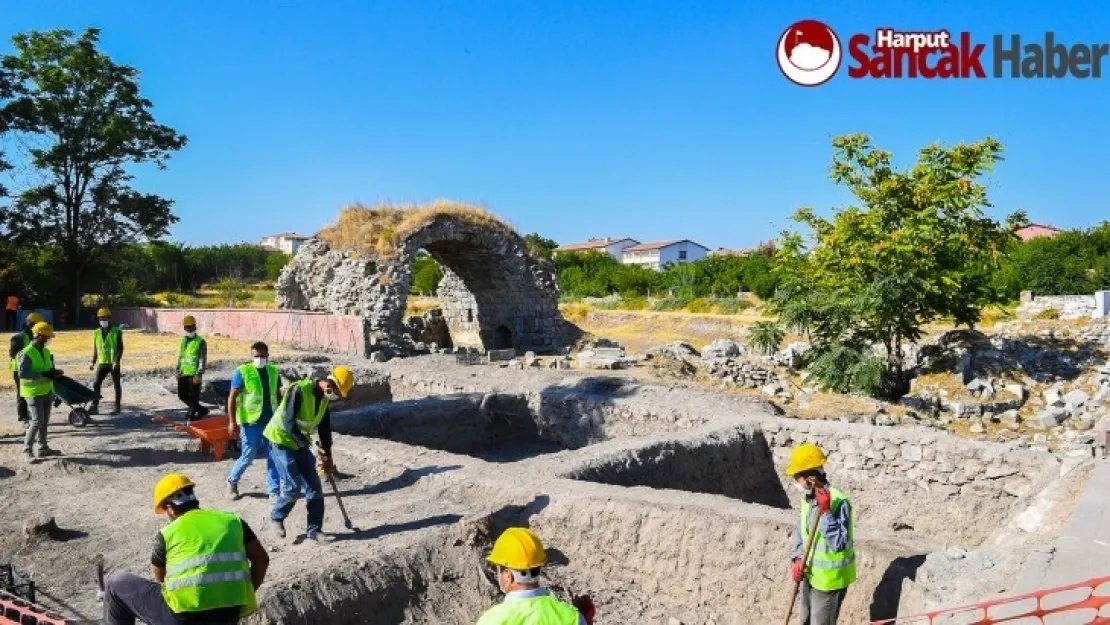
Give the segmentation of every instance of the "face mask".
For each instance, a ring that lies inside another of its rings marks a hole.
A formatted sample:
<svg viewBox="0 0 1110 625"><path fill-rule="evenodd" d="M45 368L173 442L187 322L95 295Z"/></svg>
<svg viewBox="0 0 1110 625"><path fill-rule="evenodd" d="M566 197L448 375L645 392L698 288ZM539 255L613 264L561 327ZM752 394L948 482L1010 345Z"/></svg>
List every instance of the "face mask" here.
<svg viewBox="0 0 1110 625"><path fill-rule="evenodd" d="M254 357L253 361L255 368L261 369L267 366L268 359L263 357Z"/></svg>
<svg viewBox="0 0 1110 625"><path fill-rule="evenodd" d="M110 321L106 320L101 320L100 319L99 324L101 328L108 328L110 325Z"/></svg>
<svg viewBox="0 0 1110 625"><path fill-rule="evenodd" d="M804 493L808 493L810 489L806 485L802 483L797 482L793 482L793 487L800 492Z"/></svg>
<svg viewBox="0 0 1110 625"><path fill-rule="evenodd" d="M339 395L335 393L328 392L323 396L330 401L337 401L341 399Z"/></svg>
<svg viewBox="0 0 1110 625"><path fill-rule="evenodd" d="M197 335L195 331L186 331L185 334L187 338L193 338Z"/></svg>

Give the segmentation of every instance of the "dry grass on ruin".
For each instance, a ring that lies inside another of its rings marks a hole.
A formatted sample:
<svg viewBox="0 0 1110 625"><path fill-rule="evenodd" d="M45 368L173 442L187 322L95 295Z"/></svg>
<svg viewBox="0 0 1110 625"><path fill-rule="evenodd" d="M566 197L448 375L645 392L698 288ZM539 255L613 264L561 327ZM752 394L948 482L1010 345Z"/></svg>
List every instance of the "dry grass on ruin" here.
<svg viewBox="0 0 1110 625"><path fill-rule="evenodd" d="M447 201L438 201L422 205L402 205L380 204L369 207L358 203L342 209L336 222L322 229L316 236L333 248L351 250L361 255L389 258L394 255L402 241L413 232L428 224L437 217L449 216L471 224L508 234L516 234L512 226L485 209L477 206Z"/></svg>

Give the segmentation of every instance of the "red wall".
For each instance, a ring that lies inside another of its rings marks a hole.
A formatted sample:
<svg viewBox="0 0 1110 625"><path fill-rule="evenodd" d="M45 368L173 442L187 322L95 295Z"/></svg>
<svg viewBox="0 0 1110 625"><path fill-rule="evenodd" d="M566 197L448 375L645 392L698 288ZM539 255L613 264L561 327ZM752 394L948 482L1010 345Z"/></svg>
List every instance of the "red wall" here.
<svg viewBox="0 0 1110 625"><path fill-rule="evenodd" d="M189 314L196 319L198 333L202 335L218 335L245 341L257 341L359 356L366 356L365 322L362 318L324 313L288 310L240 309L189 309L122 308L113 310L113 321L135 328L159 332L182 334L182 319Z"/></svg>

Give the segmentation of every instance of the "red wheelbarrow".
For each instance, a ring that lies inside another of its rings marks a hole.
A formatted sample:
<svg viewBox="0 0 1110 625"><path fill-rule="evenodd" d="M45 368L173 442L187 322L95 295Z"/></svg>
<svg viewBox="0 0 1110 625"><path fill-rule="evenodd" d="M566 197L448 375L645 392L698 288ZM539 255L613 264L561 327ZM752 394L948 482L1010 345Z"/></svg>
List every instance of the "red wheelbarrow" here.
<svg viewBox="0 0 1110 625"><path fill-rule="evenodd" d="M190 422L186 426L162 416L156 415L151 418L157 422L168 425L201 441L201 453L207 453L211 450L217 461L221 461L231 438L228 431L229 416L225 415L220 415Z"/></svg>

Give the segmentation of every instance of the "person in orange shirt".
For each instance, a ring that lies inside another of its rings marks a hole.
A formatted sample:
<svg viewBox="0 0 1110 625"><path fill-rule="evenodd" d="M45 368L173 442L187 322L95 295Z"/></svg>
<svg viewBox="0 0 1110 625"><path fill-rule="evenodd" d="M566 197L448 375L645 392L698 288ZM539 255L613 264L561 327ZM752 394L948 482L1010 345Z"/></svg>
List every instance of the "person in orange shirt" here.
<svg viewBox="0 0 1110 625"><path fill-rule="evenodd" d="M20 298L16 295L9 295L6 302L5 317L5 330L17 330L17 321L18 311L20 307Z"/></svg>

